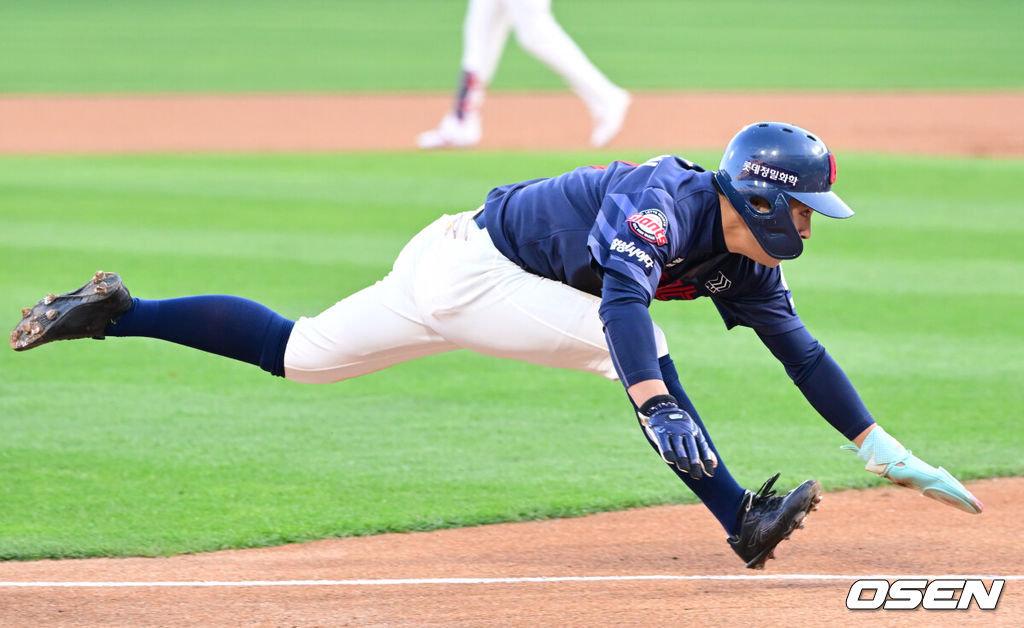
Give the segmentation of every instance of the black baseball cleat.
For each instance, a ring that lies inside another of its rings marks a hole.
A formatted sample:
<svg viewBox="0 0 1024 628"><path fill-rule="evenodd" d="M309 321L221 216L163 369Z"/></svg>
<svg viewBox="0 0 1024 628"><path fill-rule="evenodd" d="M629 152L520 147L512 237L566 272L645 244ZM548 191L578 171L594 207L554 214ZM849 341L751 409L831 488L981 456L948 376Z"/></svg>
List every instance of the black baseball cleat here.
<svg viewBox="0 0 1024 628"><path fill-rule="evenodd" d="M85 338L103 338L105 329L108 323L115 321L132 306L132 298L117 273L97 271L90 281L77 290L59 295L49 294L31 308L23 308L22 313L23 318L10 334L10 346L17 351L24 351L52 341Z"/></svg>
<svg viewBox="0 0 1024 628"><path fill-rule="evenodd" d="M772 487L780 474L776 474L764 483L757 493L747 491L740 510L741 520L740 534L731 536L727 540L731 547L746 563L746 567L753 569L762 569L766 561L774 557L774 550L779 543L789 537L795 529L803 527L803 521L809 512L817 509L817 505L821 500L821 486L816 480L807 480L783 497L777 497Z"/></svg>

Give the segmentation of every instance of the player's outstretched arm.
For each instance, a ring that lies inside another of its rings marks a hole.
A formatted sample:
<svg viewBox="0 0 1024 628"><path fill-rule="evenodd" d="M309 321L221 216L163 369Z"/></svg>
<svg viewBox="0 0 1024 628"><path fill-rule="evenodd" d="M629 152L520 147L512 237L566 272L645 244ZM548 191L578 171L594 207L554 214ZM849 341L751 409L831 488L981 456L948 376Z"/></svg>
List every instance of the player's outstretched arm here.
<svg viewBox="0 0 1024 628"><path fill-rule="evenodd" d="M764 344L781 363L790 377L811 405L836 429L851 441L868 428L874 424L874 420L847 376L825 349L804 326L783 333L770 335L758 334Z"/></svg>
<svg viewBox="0 0 1024 628"><path fill-rule="evenodd" d="M801 391L816 410L838 430L860 447L846 446L856 451L866 464L865 468L899 485L915 489L926 496L969 513L980 514L983 510L983 504L951 474L941 467L934 467L919 458L876 424L849 380L836 362L804 327L782 334L761 336L763 342L782 363Z"/></svg>

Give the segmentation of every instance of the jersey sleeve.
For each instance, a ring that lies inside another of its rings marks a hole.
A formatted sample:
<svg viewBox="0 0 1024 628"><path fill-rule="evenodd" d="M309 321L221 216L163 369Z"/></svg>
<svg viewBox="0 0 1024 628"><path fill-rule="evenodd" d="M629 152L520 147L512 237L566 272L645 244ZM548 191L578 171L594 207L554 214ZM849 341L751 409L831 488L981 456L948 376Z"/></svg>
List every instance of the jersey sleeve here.
<svg viewBox="0 0 1024 628"><path fill-rule="evenodd" d="M633 281L623 277L613 270L605 273L603 281L602 298L599 314L605 329L605 336L613 363L622 384L627 388L641 381L662 378L653 325L648 309L649 298L641 287Z"/></svg>
<svg viewBox="0 0 1024 628"><path fill-rule="evenodd" d="M757 264L751 260L747 263L753 267L750 272L745 273L747 285L741 290L731 290L728 296L713 295L712 299L716 306L726 325L730 329L738 325L749 327L764 335L781 334L802 327L803 323L797 314L792 296L783 276L781 267L770 268Z"/></svg>
<svg viewBox="0 0 1024 628"><path fill-rule="evenodd" d="M606 271L612 271L642 286L650 301L657 289L665 264L676 256L676 252L688 236L688 226L675 208L674 200L667 191L657 188L648 188L638 193L608 193L588 241L588 246L593 262L602 274Z"/></svg>
<svg viewBox="0 0 1024 628"><path fill-rule="evenodd" d="M762 342L783 365L787 373L813 407L834 427L851 441L875 422L873 418L845 373L825 349L804 327L800 327L786 332L777 334L758 333Z"/></svg>

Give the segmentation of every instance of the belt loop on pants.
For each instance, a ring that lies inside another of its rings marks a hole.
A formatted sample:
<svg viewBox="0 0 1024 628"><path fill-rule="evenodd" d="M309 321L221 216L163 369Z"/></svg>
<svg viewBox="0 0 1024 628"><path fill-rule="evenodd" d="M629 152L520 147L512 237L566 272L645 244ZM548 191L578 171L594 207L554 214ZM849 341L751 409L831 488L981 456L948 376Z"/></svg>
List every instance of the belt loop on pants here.
<svg viewBox="0 0 1024 628"><path fill-rule="evenodd" d="M486 223L484 215L484 206L481 206L478 212L473 216L473 220L477 226L481 229L486 229Z"/></svg>

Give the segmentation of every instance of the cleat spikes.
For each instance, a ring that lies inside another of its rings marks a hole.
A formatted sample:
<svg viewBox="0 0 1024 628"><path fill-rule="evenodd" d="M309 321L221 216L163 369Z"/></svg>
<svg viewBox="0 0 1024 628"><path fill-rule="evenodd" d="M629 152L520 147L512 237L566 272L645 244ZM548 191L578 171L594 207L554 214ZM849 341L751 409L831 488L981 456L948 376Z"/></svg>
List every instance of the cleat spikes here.
<svg viewBox="0 0 1024 628"><path fill-rule="evenodd" d="M775 475L766 482L757 493L747 492L740 510L741 532L728 538L729 543L749 569L762 569L767 560L774 559L776 546L784 540L788 540L796 529L802 528L807 515L820 500L820 484L812 480L807 481L783 496L778 496L772 487L779 475Z"/></svg>
<svg viewBox="0 0 1024 628"><path fill-rule="evenodd" d="M106 326L114 321L131 308L132 298L118 274L97 271L82 288L58 295L48 294L33 307L22 309L22 319L9 335L10 346L17 351L27 350L57 340L67 340L81 338L103 338Z"/></svg>

